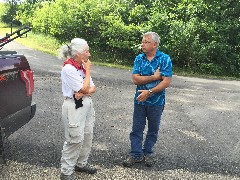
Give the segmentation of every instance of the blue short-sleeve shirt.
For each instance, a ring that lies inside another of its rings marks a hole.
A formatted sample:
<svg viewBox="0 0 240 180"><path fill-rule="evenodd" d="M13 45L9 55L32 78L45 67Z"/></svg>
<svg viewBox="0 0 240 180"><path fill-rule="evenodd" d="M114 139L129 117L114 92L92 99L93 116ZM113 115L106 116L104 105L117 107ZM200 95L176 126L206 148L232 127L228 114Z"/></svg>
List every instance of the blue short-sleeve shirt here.
<svg viewBox="0 0 240 180"><path fill-rule="evenodd" d="M139 54L135 59L134 64L132 71L132 74L139 74L142 76L150 76L154 74L158 67L160 67L160 70L161 76L170 77L172 77L172 63L169 55L166 54L158 50L157 51L155 57L150 61L149 61L144 53ZM137 85L135 94L134 101L135 104L139 104L153 106L155 105L160 106L165 104L165 90L162 91L154 94L147 99L147 100L143 102L139 102L135 99L141 94L137 91L140 90L148 90L156 86L157 86L157 84L161 82L161 80L157 80L143 85Z"/></svg>

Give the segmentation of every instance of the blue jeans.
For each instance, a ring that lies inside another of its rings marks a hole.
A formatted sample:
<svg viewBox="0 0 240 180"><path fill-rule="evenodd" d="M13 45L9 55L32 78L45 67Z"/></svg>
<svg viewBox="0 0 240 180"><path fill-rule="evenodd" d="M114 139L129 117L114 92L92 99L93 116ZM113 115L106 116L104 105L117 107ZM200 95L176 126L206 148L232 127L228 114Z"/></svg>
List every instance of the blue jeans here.
<svg viewBox="0 0 240 180"><path fill-rule="evenodd" d="M161 117L164 107L165 106L148 106L136 104L134 104L133 120L133 124L131 134L130 132L131 150L130 155L135 158L140 158L144 155L145 156L151 155L153 152L153 147L157 140L159 128L160 128L160 123ZM146 124L146 120L148 120L148 129L144 144L143 148L142 146L143 140L143 132L145 128Z"/></svg>

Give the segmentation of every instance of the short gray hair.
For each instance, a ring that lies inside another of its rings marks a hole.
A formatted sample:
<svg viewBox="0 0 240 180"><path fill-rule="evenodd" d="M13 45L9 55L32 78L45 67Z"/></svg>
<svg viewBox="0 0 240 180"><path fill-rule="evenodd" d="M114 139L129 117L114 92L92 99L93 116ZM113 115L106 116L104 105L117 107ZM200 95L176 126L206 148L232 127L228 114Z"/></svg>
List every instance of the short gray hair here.
<svg viewBox="0 0 240 180"><path fill-rule="evenodd" d="M79 38L74 38L73 40L72 38L70 45L64 45L60 48L59 57L61 59L66 60L67 58L71 58L75 57L78 52L81 53L85 50L87 49L88 45L87 41L83 39Z"/></svg>
<svg viewBox="0 0 240 180"><path fill-rule="evenodd" d="M149 36L151 36L153 41L157 43L157 46L159 46L160 42L160 38L158 34L155 32L147 32L143 34L143 37L151 35Z"/></svg>

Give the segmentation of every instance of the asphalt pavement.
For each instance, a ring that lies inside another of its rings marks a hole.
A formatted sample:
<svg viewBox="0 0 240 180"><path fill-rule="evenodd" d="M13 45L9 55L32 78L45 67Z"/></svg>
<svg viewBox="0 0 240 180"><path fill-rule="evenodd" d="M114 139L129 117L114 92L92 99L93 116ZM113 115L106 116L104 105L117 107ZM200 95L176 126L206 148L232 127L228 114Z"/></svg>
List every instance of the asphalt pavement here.
<svg viewBox="0 0 240 180"><path fill-rule="evenodd" d="M135 88L131 79L131 71L99 66L92 66L92 78L98 90L93 96L96 118L92 151L88 161L99 169L96 175L77 174L78 179L85 180L91 179L98 180L161 180L210 179L214 180L219 179L227 180L240 179L240 81L227 81L212 79L192 78L173 75L172 86L167 89L166 106L162 117L159 138L154 148L156 164L151 168L146 167L142 164L138 164L130 168L124 168L121 163L128 155L130 147L129 134L131 130L133 105L133 99ZM14 41L5 46L5 50L15 50L20 54L25 54L34 72L35 88L33 99L37 106L36 114L31 121L8 138L5 143L7 165L0 165L0 180L52 180L59 179L61 151L64 139L61 118L61 107L63 100L61 89L60 73L63 62L55 57L23 46Z"/></svg>

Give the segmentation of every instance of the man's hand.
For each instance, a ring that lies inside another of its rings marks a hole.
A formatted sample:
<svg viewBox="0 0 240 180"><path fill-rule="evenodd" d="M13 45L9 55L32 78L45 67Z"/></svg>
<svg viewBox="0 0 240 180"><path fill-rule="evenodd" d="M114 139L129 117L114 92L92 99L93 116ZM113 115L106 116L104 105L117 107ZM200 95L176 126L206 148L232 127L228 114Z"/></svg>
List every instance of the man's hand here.
<svg viewBox="0 0 240 180"><path fill-rule="evenodd" d="M150 98L149 90L138 90L138 92L142 93L137 97L137 101L141 102L145 101L149 96Z"/></svg>
<svg viewBox="0 0 240 180"><path fill-rule="evenodd" d="M158 80L162 79L160 72L160 67L158 67L158 68L154 73L152 76L153 76L154 80Z"/></svg>
<svg viewBox="0 0 240 180"><path fill-rule="evenodd" d="M134 84L137 85L141 85L145 84L158 80L162 80L162 77L160 73L160 67L158 67L158 68L154 73L153 75L149 76L142 76L139 74L134 74L132 75L133 81Z"/></svg>

